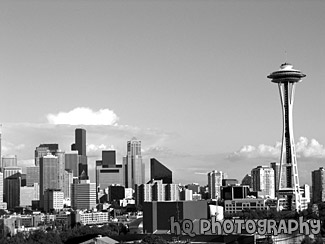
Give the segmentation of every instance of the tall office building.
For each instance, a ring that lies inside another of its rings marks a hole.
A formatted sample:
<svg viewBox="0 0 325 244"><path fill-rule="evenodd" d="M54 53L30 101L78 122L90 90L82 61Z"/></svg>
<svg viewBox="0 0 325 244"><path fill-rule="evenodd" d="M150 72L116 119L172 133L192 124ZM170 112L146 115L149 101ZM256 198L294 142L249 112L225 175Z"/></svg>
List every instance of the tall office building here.
<svg viewBox="0 0 325 244"><path fill-rule="evenodd" d="M16 167L17 165L17 156L15 155L5 155L7 156L3 156L2 159L2 165L3 169L5 167Z"/></svg>
<svg viewBox="0 0 325 244"><path fill-rule="evenodd" d="M167 184L166 189L166 200L171 201L178 201L180 198L180 192L179 185L175 184Z"/></svg>
<svg viewBox="0 0 325 244"><path fill-rule="evenodd" d="M313 203L317 203L324 202L325 200L325 169L322 167L321 167L317 170L312 171L312 201Z"/></svg>
<svg viewBox="0 0 325 244"><path fill-rule="evenodd" d="M73 177L79 177L80 174L79 171L80 156L77 151L72 151L70 152L66 152L65 155L65 169L67 170L71 170L73 173Z"/></svg>
<svg viewBox="0 0 325 244"><path fill-rule="evenodd" d="M152 200L155 201L165 201L166 199L166 184L163 183L161 179L160 181L155 181L152 186Z"/></svg>
<svg viewBox="0 0 325 244"><path fill-rule="evenodd" d="M274 171L271 167L265 166L259 166L251 170L251 172L253 185L253 191L257 191L259 196L267 197L270 198L274 199L275 197Z"/></svg>
<svg viewBox="0 0 325 244"><path fill-rule="evenodd" d="M164 185L163 180L151 180L149 183L145 184L138 185L137 184L135 196L136 194L136 203L142 205L143 205L144 202L149 201L176 201L180 199L180 190L178 185L176 184L165 184Z"/></svg>
<svg viewBox="0 0 325 244"><path fill-rule="evenodd" d="M221 192L222 180L228 177L222 171L218 171L214 170L213 171L208 173L208 197L211 199L219 199L221 196Z"/></svg>
<svg viewBox="0 0 325 244"><path fill-rule="evenodd" d="M96 185L97 189L99 189L103 190L110 186L111 185L124 185L123 165L120 165L116 164L116 155L115 151L110 150L108 151L102 151L102 160L97 160L96 163Z"/></svg>
<svg viewBox="0 0 325 244"><path fill-rule="evenodd" d="M32 167L27 167L26 170L26 185L29 187L35 186L33 185L36 183L40 184L39 183L39 177L40 175L39 166L30 166Z"/></svg>
<svg viewBox="0 0 325 244"><path fill-rule="evenodd" d="M3 178L5 179L12 175L19 173L20 174L22 173L22 169L21 167L17 167L13 166L14 167L5 167L3 171Z"/></svg>
<svg viewBox="0 0 325 244"><path fill-rule="evenodd" d="M20 179L19 183L21 184L21 177L22 169L21 167L17 167L13 166L11 167L4 167L3 170L3 189L4 193L3 198L4 196L4 202L7 202L8 204L9 197L8 199L11 190L14 185L14 183L10 184L13 186L10 188L7 187L7 183L6 179L12 176L14 176L11 178L16 179L18 176ZM12 179L11 182L13 181ZM20 188L20 185L19 186Z"/></svg>
<svg viewBox="0 0 325 244"><path fill-rule="evenodd" d="M72 184L72 196L71 200L72 208L76 210L78 209L83 210L85 209L90 210L96 208L96 184L94 183L90 183L90 181L88 180L79 180L79 181Z"/></svg>
<svg viewBox="0 0 325 244"><path fill-rule="evenodd" d="M78 155L79 157L79 176L83 173L81 172L85 172L85 173L87 176L88 178L88 163L87 156L82 155Z"/></svg>
<svg viewBox="0 0 325 244"><path fill-rule="evenodd" d="M112 168L116 167L116 151L114 150L106 150L102 151L102 164L103 168Z"/></svg>
<svg viewBox="0 0 325 244"><path fill-rule="evenodd" d="M34 186L29 186L21 187L20 190L20 205L21 207L32 206L32 201L40 200L39 199L39 188L37 183L36 182Z"/></svg>
<svg viewBox="0 0 325 244"><path fill-rule="evenodd" d="M78 152L79 155L83 155L86 156L86 130L81 128L77 128L76 130L75 128L75 147Z"/></svg>
<svg viewBox="0 0 325 244"><path fill-rule="evenodd" d="M45 156L40 158L40 188L40 204L41 208L44 208L44 193L46 189L59 189L59 179L58 175L59 169L58 171L59 166L58 161L58 157L56 156L51 155L47 155Z"/></svg>
<svg viewBox="0 0 325 244"><path fill-rule="evenodd" d="M151 158L150 161L151 176L151 180L161 180L166 184L171 184L172 182L172 171L165 166L157 160L155 158Z"/></svg>
<svg viewBox="0 0 325 244"><path fill-rule="evenodd" d="M86 130L81 128L77 128L76 130L75 128L75 142L71 147L72 150L76 150L78 152L79 158L79 162L78 169L79 167L78 176L80 176L82 172L85 172L88 178L88 167L86 151Z"/></svg>
<svg viewBox="0 0 325 244"><path fill-rule="evenodd" d="M35 166L39 166L39 162L40 158L49 154L55 155L58 150L59 147L58 144L40 144L35 150Z"/></svg>
<svg viewBox="0 0 325 244"><path fill-rule="evenodd" d="M280 164L275 162L271 162L270 165L270 166L274 171L274 177L275 191L275 195L276 197L279 186L279 182L280 176L279 177L280 169Z"/></svg>
<svg viewBox="0 0 325 244"><path fill-rule="evenodd" d="M71 190L72 186L71 186L73 183L73 174L72 170L65 170L64 183L64 198L67 199L71 199Z"/></svg>
<svg viewBox="0 0 325 244"><path fill-rule="evenodd" d="M65 167L65 153L61 151L58 150L55 154L56 157L57 155L58 161L58 189L60 189L63 193L64 191L64 185Z"/></svg>
<svg viewBox="0 0 325 244"><path fill-rule="evenodd" d="M122 165L116 165L120 167L112 168L102 168L102 166L97 166L96 169L96 183L97 187L103 190L109 186L112 185L116 184L120 185L124 185L124 183L123 170Z"/></svg>
<svg viewBox="0 0 325 244"><path fill-rule="evenodd" d="M47 213L52 212L53 210L57 211L62 210L64 205L63 204L64 193L61 190L57 189L46 189L44 193L44 211Z"/></svg>
<svg viewBox="0 0 325 244"><path fill-rule="evenodd" d="M15 208L16 207L20 206L20 193L21 181L21 177L20 173L16 173L16 174L10 176L5 179L4 178L5 184L5 190L4 190L6 198L7 206L8 209L11 210Z"/></svg>
<svg viewBox="0 0 325 244"><path fill-rule="evenodd" d="M282 111L282 122L283 126L282 135L282 143L280 159L279 188L278 187L277 198L278 200L277 209L280 210L280 202L283 198L287 203L287 210L294 210L301 211L302 197L300 191L298 171L293 131L293 107L295 87L296 83L301 82L306 75L298 70L295 70L291 64L285 63L280 66L280 70L273 72L267 76L273 82L277 84L279 89ZM282 181L284 186L282 188Z"/></svg>
<svg viewBox="0 0 325 244"><path fill-rule="evenodd" d="M127 188L131 188L135 189L135 185L140 185L144 183L145 181L145 170L144 172L145 167L142 161L141 150L141 141L137 140L136 138L132 138L131 140L127 142L127 153L126 157L123 158L123 163L125 170L125 187Z"/></svg>

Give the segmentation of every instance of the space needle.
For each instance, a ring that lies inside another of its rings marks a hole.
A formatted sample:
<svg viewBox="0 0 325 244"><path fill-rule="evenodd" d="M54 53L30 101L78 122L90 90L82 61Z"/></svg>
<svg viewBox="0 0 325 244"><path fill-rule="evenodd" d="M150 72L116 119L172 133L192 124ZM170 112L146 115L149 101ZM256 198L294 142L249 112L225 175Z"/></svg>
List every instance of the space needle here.
<svg viewBox="0 0 325 244"><path fill-rule="evenodd" d="M277 207L279 211L280 199L285 201L287 206L286 210L295 210L300 211L302 206L302 198L300 190L296 155L293 131L293 115L292 117L294 99L295 85L303 79L306 75L300 71L293 68L292 64L285 63L281 65L279 70L274 72L267 76L273 82L278 84L282 110L283 123L282 142L279 172L276 172L279 176L277 196L278 202Z"/></svg>

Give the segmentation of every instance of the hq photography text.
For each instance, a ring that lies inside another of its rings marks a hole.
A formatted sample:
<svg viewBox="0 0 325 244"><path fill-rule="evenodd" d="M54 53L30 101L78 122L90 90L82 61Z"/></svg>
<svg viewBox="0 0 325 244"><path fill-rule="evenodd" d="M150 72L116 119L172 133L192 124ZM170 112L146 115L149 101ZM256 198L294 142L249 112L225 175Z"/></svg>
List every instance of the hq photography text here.
<svg viewBox="0 0 325 244"><path fill-rule="evenodd" d="M218 234L216 235L231 234L252 234L256 233L260 235L272 235L276 236L279 234L292 234L297 233L307 235L313 234L315 235L319 234L321 227L321 220L311 219L304 222L303 217L299 217L299 220L292 219L286 220L283 219L278 222L272 219L247 220L241 219L227 219L222 221L218 221L215 216L210 219L201 219L193 221L188 219L185 219L181 221L176 221L174 215L170 219L170 228L171 234L180 235L187 235L191 237L197 235Z"/></svg>

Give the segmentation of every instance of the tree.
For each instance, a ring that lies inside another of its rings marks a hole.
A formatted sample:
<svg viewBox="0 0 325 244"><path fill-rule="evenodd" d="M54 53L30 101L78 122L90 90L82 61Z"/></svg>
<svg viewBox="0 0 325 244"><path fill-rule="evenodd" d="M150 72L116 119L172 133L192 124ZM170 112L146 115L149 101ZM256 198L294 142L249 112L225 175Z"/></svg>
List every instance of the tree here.
<svg viewBox="0 0 325 244"><path fill-rule="evenodd" d="M305 236L301 243L302 244L313 244L313 243L310 237L309 236Z"/></svg>
<svg viewBox="0 0 325 244"><path fill-rule="evenodd" d="M162 238L162 237L155 235L148 235L142 239L141 243L144 244L167 244L167 241Z"/></svg>

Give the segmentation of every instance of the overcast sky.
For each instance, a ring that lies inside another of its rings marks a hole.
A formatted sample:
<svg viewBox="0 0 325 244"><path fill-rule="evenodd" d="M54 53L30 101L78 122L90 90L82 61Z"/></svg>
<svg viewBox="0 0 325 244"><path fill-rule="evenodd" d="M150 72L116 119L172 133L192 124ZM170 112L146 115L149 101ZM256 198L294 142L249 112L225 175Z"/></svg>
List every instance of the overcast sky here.
<svg viewBox="0 0 325 244"><path fill-rule="evenodd" d="M17 154L20 165L29 165L33 159L35 147L41 143L59 142L61 150L68 150L74 139L74 129L80 125L87 130L88 153L92 162L100 157L101 149L116 148L119 164L126 152L126 141L135 136L141 141L148 174L150 157L155 157L174 171L175 182L189 183L193 181L207 184L206 172L214 169L227 172L229 177L241 179L254 167L278 160L282 129L280 99L277 86L269 81L266 76L280 67L281 63L289 62L308 76L297 85L294 109L294 129L295 139L298 144L298 166L302 183L310 182L310 171L324 165L325 83L325 17L325 2L321 1L166 1L140 1L68 0L62 1L32 0L3 0L0 4L0 75L1 89L0 120L2 124L2 154Z"/></svg>

